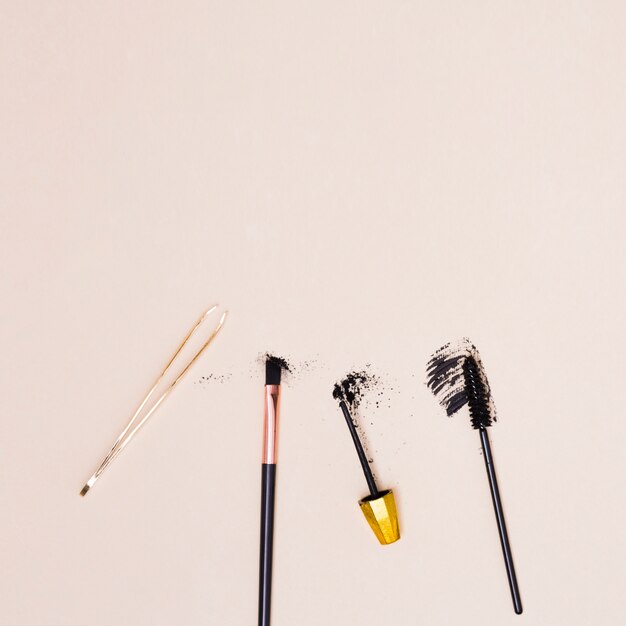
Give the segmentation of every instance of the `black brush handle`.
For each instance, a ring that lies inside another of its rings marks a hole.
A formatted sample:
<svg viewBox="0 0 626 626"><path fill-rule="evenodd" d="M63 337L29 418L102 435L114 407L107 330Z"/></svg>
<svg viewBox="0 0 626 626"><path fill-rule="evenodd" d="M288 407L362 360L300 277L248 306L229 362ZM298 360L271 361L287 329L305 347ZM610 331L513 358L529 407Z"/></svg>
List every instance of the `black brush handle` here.
<svg viewBox="0 0 626 626"><path fill-rule="evenodd" d="M258 626L269 626L270 621L272 575L274 513L275 489L276 464L262 464L262 493L261 516L260 551L259 590L259 613Z"/></svg>
<svg viewBox="0 0 626 626"><path fill-rule="evenodd" d="M486 468L489 480L491 494L505 563L506 570L514 608L516 614L521 614L523 610L521 598L518 586L514 563L508 536L504 514L498 486L495 467L487 430L484 427L479 429Z"/></svg>
<svg viewBox="0 0 626 626"><path fill-rule="evenodd" d="M340 403L340 407L342 411L352 437L365 478L372 496L378 496L379 492L371 469L355 426L354 422L347 406L346 402L342 400Z"/></svg>

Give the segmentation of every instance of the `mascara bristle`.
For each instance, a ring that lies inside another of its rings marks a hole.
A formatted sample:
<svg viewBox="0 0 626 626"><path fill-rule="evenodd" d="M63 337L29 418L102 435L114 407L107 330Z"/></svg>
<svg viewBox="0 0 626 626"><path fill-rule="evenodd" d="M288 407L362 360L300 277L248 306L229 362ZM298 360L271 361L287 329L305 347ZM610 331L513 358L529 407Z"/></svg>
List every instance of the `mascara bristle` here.
<svg viewBox="0 0 626 626"><path fill-rule="evenodd" d="M447 344L435 353L429 362L427 368L428 379L427 384L445 410L448 416L452 416L467 403L473 428L477 429L491 426L492 422L496 420L495 408L492 400L489 385L477 349L465 338L459 345Z"/></svg>
<svg viewBox="0 0 626 626"><path fill-rule="evenodd" d="M492 425L492 419L490 411L490 395L489 390L484 381L484 375L479 364L471 354L465 360L462 367L463 371L468 406L472 424L474 429L488 427Z"/></svg>

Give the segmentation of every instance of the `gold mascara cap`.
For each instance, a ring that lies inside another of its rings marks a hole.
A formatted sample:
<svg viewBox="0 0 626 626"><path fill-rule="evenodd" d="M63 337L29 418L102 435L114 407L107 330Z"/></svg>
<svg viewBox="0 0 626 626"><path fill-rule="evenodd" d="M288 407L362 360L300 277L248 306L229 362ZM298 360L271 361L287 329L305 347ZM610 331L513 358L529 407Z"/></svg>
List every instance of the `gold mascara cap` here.
<svg viewBox="0 0 626 626"><path fill-rule="evenodd" d="M359 501L359 506L372 530L381 544L385 545L393 543L400 539L400 533L397 512L394 495L392 490L385 490L373 496L368 496Z"/></svg>

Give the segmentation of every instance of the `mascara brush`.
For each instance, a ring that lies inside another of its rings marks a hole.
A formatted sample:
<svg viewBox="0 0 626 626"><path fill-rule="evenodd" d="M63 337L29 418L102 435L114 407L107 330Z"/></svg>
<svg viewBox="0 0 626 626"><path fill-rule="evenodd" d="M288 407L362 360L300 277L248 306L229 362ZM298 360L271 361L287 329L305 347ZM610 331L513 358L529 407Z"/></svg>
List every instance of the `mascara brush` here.
<svg viewBox="0 0 626 626"><path fill-rule="evenodd" d="M262 490L260 532L259 589L258 622L259 626L270 626L272 578L274 510L277 451L277 434L279 411L279 401L282 370L290 368L284 359L268 355L266 359L266 371L264 413L262 470Z"/></svg>
<svg viewBox="0 0 626 626"><path fill-rule="evenodd" d="M359 505L369 525L381 544L386 545L393 543L400 538L398 518L394 495L392 490L379 490L352 417L345 396L343 387L338 383L333 390L333 397L339 401L339 405L344 417L353 441L368 487L370 494L359 501Z"/></svg>
<svg viewBox="0 0 626 626"><path fill-rule="evenodd" d="M446 345L434 354L427 366L428 386L446 411L448 416L454 415L467 404L472 426L479 433L489 484L514 610L516 614L521 614L523 610L522 603L499 490L494 461L487 429L496 421L495 407L492 400L490 388L477 349L466 338L459 346Z"/></svg>

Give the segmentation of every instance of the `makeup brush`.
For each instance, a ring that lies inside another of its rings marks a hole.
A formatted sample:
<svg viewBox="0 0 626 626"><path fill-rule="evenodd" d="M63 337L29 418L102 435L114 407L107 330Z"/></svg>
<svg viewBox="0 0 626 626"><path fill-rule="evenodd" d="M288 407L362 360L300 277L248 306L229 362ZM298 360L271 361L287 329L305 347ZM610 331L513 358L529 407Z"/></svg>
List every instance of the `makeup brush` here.
<svg viewBox="0 0 626 626"><path fill-rule="evenodd" d="M369 525L382 545L386 545L396 542L400 537L399 526L394 495L392 490L379 491L369 463L365 453L345 397L345 391L343 385L337 384L333 392L333 397L339 401L339 405L343 414L354 444L368 487L370 495L360 500L359 505Z"/></svg>
<svg viewBox="0 0 626 626"><path fill-rule="evenodd" d="M270 620L272 577L274 511L278 420L279 412L279 400L282 369L289 369L286 361L278 357L268 355L266 359L266 375L263 436L262 485L260 539L259 598L259 615L258 622L259 626L269 626Z"/></svg>
<svg viewBox="0 0 626 626"><path fill-rule="evenodd" d="M434 354L427 366L428 386L446 411L448 416L452 416L464 406L468 406L472 427L479 432L504 560L515 613L521 614L523 609L497 480L494 462L487 429L496 419L495 407L492 400L490 388L477 349L465 338L461 343L455 346L448 344L444 346Z"/></svg>

